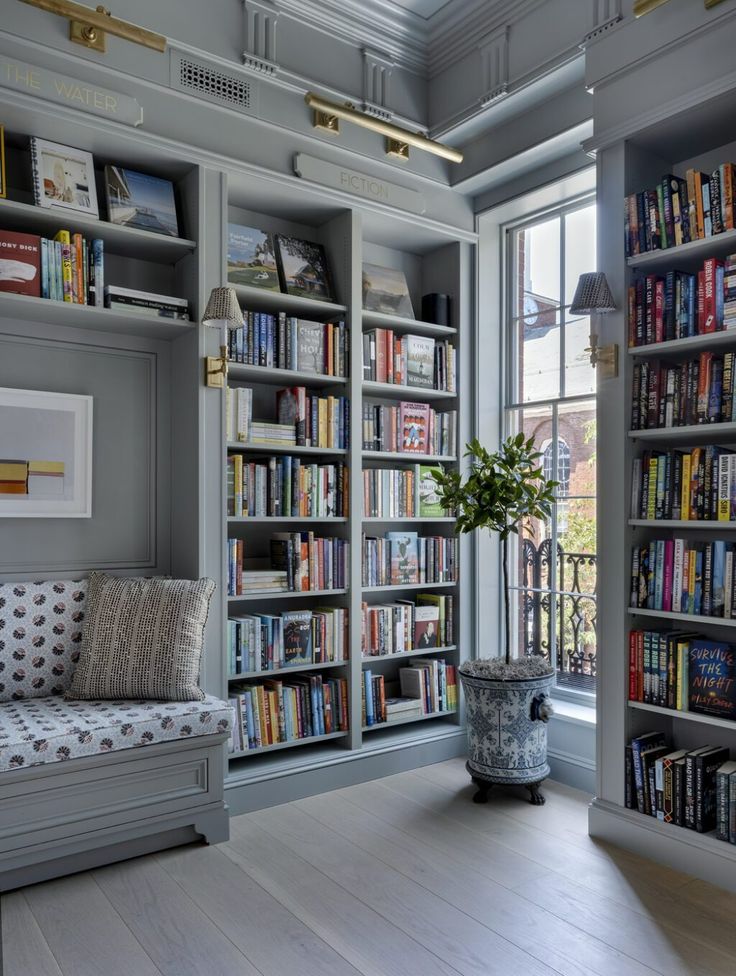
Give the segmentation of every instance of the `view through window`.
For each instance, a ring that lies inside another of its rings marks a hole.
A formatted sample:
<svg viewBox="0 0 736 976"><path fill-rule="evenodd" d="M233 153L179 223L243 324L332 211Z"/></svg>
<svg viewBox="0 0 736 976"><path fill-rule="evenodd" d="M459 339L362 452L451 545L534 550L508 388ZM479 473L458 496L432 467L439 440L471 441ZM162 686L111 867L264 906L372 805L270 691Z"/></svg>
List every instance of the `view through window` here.
<svg viewBox="0 0 736 976"><path fill-rule="evenodd" d="M558 690L589 695L595 692L596 660L596 421L595 374L585 350L589 343L590 319L570 315L569 309L580 273L596 269L596 209L589 197L560 208L537 219L508 229L509 281L507 327L507 372L505 413L507 434L523 431L526 436L534 436L546 475L560 482L551 519L526 525L517 545L512 572L514 635L517 654L543 654L556 666Z"/></svg>

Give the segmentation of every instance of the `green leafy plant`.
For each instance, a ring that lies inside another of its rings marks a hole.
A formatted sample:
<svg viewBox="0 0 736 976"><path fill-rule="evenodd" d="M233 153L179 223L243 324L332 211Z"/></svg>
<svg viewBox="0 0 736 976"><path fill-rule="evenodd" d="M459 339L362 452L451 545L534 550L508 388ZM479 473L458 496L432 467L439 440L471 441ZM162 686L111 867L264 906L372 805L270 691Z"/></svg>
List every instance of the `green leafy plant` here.
<svg viewBox="0 0 736 976"><path fill-rule="evenodd" d="M470 471L465 478L457 470L433 471L442 505L456 513L455 532L465 534L481 528L499 534L502 546L505 622L505 661L511 663L510 640L510 602L508 552L510 535L518 535L526 520L548 518L555 500L554 491L559 482L546 479L540 461L542 454L535 449L534 437L527 439L520 433L505 440L495 453L488 452L476 438L466 445L465 457L472 459Z"/></svg>

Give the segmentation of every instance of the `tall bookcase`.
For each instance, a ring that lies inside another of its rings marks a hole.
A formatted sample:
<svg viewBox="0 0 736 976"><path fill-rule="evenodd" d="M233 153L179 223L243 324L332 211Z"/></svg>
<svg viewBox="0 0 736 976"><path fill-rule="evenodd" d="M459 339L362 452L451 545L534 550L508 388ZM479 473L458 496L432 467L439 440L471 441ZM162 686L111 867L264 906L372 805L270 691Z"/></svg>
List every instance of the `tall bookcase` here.
<svg viewBox="0 0 736 976"><path fill-rule="evenodd" d="M230 754L228 785L247 787L275 780L281 784L280 798L290 795L286 777L413 745L426 745L457 732L463 720L460 710L363 728L361 717L361 696L364 667L392 681L419 651L361 659L361 604L412 598L418 592L451 593L456 596L455 635L451 645L428 653L456 666L469 652L465 626L470 610L467 543L459 541L459 573L457 583L370 587L362 586L362 535L403 529L444 536L452 535L453 519L366 519L363 514L363 468L403 468L429 462L457 465L460 458L393 454L362 450L363 403L429 402L436 410L457 409L457 441L460 446L468 440L471 418L469 353L472 245L447 229L423 220L345 206L321 192L306 194L302 186L240 178L230 173L223 202L222 282L226 281L227 221L323 243L334 280L335 303L325 303L236 285L242 308L252 311L279 312L320 321L345 320L349 333L349 371L345 378L230 364L228 384L248 386L254 390L254 418L275 419L275 392L282 387L300 385L312 392L347 396L350 403L350 447L344 451L325 448L283 448L284 453L325 462L344 461L349 471L349 512L346 517L321 520L291 518L223 518L221 537L222 594L227 582L227 539L244 538L251 551L266 556L271 532L314 529L314 533L341 537L350 543L350 585L342 591L291 593L222 599L222 656L226 658L226 622L229 613L274 612L331 605L347 608L349 620L349 653L347 661L290 668L248 676L249 681L311 672L346 677L349 697L349 730ZM393 328L398 335L410 333L452 340L457 348L457 394L363 381L363 331L377 327ZM421 307L421 296L428 292L447 292L452 298L452 324L446 327L362 310L362 262L401 269L406 275L415 311ZM228 451L241 451L251 458L279 453L267 446L254 451L243 445L228 445L223 437L219 453L224 476ZM243 681L243 675L229 676L223 663L223 692ZM225 480L222 476L222 513L226 512ZM237 809L257 800L234 800Z"/></svg>
<svg viewBox="0 0 736 976"><path fill-rule="evenodd" d="M715 101L659 124L598 153L599 262L611 285L619 309L601 325L602 341L621 344L619 378L598 381L599 441L606 446L599 467L599 551L604 555L599 565L599 625L601 637L598 679L598 790L590 811L591 834L736 890L736 848L715 838L713 833L702 834L626 808L624 749L633 737L652 731L663 732L673 749L693 749L706 744L727 746L736 757L736 722L693 712L677 711L629 700L629 632L634 629L663 631L686 630L714 640L735 641L736 620L630 607L632 549L653 540L681 538L694 543L720 538L736 542L736 522L651 520L631 517L632 462L646 450L689 449L710 444L736 449L736 424L727 423L630 431L633 372L637 362L658 360L665 364L679 363L705 352L736 351L736 333L730 331L672 340L627 349L626 295L638 275L664 275L668 270L697 271L708 257L722 258L736 251L736 232L731 231L670 248L624 257L624 202L626 195L657 186L666 173L683 177L690 167L707 173L733 158L736 148L729 140L730 125L724 104Z"/></svg>

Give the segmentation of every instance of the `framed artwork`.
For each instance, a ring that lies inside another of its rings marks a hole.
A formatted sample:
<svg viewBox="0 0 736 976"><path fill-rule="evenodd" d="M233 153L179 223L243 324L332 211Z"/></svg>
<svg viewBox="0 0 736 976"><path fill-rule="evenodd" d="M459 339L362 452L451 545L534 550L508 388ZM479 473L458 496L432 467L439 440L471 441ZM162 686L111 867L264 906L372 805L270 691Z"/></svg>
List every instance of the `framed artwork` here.
<svg viewBox="0 0 736 976"><path fill-rule="evenodd" d="M228 282L277 292L281 290L274 248L273 234L242 225L228 223L227 273Z"/></svg>
<svg viewBox="0 0 736 976"><path fill-rule="evenodd" d="M7 194L7 186L6 169L5 154L4 131L4 127L0 124L0 198L5 198Z"/></svg>
<svg viewBox="0 0 736 976"><path fill-rule="evenodd" d="M19 517L58 518L66 517L90 518L92 513L92 397L0 387L0 518Z"/></svg>
<svg viewBox="0 0 736 976"><path fill-rule="evenodd" d="M275 238L277 262L282 292L295 296L329 302L333 301L333 291L325 251L322 245L279 234Z"/></svg>
<svg viewBox="0 0 736 976"><path fill-rule="evenodd" d="M364 263L362 271L363 308L367 310L407 318L414 318L413 308L406 279L404 273L400 270Z"/></svg>
<svg viewBox="0 0 736 976"><path fill-rule="evenodd" d="M106 198L109 222L174 237L180 236L173 183L168 180L119 167L107 165L104 170Z"/></svg>
<svg viewBox="0 0 736 976"><path fill-rule="evenodd" d="M37 206L78 212L97 218L99 214L92 154L84 151L31 136L31 153L35 202Z"/></svg>

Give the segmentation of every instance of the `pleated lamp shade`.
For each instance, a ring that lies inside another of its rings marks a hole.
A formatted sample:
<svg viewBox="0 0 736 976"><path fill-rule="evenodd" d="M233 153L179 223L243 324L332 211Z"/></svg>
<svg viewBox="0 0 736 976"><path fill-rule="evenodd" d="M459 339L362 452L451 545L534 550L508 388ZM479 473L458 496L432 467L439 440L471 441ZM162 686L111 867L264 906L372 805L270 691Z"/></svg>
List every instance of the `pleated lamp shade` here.
<svg viewBox="0 0 736 976"><path fill-rule="evenodd" d="M221 327L224 323L229 330L234 330L244 325L244 318L234 289L229 287L214 287L211 292L202 321L205 326Z"/></svg>
<svg viewBox="0 0 736 976"><path fill-rule="evenodd" d="M594 272L580 275L571 306L569 312L575 315L588 315L594 313L604 313L614 311L616 307L604 273Z"/></svg>

